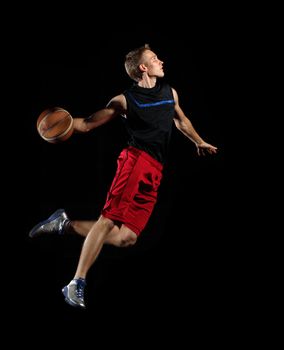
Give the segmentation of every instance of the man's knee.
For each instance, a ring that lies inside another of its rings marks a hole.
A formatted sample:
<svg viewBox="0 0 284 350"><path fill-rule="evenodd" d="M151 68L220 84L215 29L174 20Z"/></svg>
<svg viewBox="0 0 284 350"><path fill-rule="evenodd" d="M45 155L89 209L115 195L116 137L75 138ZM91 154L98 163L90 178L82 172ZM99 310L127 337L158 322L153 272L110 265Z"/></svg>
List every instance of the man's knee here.
<svg viewBox="0 0 284 350"><path fill-rule="evenodd" d="M119 244L121 247L125 247L134 245L135 244L137 240L137 235L132 231L129 230L125 231L121 231L121 232L119 236Z"/></svg>
<svg viewBox="0 0 284 350"><path fill-rule="evenodd" d="M113 221L113 220L110 219L105 217L102 215L101 215L98 221L101 224L107 228L107 230L112 230L115 225Z"/></svg>

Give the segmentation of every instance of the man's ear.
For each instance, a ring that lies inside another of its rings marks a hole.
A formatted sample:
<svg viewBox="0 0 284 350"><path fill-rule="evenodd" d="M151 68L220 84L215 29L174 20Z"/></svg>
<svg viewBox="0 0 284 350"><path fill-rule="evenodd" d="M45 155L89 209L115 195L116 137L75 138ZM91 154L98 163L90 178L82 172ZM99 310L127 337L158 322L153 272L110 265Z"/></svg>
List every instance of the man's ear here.
<svg viewBox="0 0 284 350"><path fill-rule="evenodd" d="M146 72L147 70L147 66L146 68L145 64L141 64L140 63L139 68L142 72Z"/></svg>

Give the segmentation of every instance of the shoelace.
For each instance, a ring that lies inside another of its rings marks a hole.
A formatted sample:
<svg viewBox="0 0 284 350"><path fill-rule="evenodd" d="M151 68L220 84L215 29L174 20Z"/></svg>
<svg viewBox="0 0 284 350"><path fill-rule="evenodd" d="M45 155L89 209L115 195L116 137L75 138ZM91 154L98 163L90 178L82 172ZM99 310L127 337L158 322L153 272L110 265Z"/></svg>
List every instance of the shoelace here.
<svg viewBox="0 0 284 350"><path fill-rule="evenodd" d="M76 294L79 299L83 299L84 297L84 284L79 282L77 283Z"/></svg>

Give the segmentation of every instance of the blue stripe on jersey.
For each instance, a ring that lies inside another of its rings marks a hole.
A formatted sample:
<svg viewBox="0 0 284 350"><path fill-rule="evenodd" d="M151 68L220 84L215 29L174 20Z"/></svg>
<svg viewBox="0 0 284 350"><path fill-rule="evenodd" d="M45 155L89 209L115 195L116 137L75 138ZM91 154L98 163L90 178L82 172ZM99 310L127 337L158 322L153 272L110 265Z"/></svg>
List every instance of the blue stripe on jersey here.
<svg viewBox="0 0 284 350"><path fill-rule="evenodd" d="M150 107L155 106L166 104L173 104L176 102L172 99L166 100L162 100L157 102L149 103L140 103L136 100L135 100L133 96L129 93L129 95L136 105L140 108Z"/></svg>

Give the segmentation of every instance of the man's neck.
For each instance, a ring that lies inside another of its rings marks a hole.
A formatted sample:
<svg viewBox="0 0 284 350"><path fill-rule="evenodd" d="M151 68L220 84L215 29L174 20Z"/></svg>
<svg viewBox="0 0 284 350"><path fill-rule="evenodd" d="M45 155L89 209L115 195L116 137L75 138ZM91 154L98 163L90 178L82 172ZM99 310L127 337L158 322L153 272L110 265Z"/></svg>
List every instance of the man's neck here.
<svg viewBox="0 0 284 350"><path fill-rule="evenodd" d="M145 76L143 76L141 80L138 82L138 86L142 87L143 88L152 88L156 85L157 79L156 77L150 77L147 75Z"/></svg>

